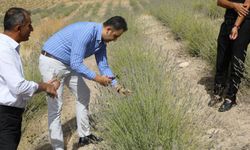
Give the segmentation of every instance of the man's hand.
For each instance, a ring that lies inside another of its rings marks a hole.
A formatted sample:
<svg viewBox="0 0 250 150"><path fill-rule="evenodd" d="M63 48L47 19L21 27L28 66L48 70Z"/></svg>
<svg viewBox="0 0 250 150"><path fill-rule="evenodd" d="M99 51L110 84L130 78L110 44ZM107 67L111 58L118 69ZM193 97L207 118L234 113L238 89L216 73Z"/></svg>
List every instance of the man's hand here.
<svg viewBox="0 0 250 150"><path fill-rule="evenodd" d="M250 0L245 0L245 1L243 5L248 11L250 7Z"/></svg>
<svg viewBox="0 0 250 150"><path fill-rule="evenodd" d="M96 76L94 79L94 81L95 81L104 86L109 86L107 85L111 84L112 79L108 78L110 77L97 75Z"/></svg>
<svg viewBox="0 0 250 150"><path fill-rule="evenodd" d="M49 84L49 82L46 86L45 92L50 96L54 98L55 97L57 97L57 89L56 89L54 84ZM59 83L59 85L60 85L60 84ZM58 85L58 87L59 87L59 86Z"/></svg>
<svg viewBox="0 0 250 150"><path fill-rule="evenodd" d="M56 79L54 79L49 81L48 82L48 83L54 85L55 89L57 90L60 86L60 80Z"/></svg>
<svg viewBox="0 0 250 150"><path fill-rule="evenodd" d="M47 83L41 82L43 83L39 83L38 91L37 92L45 91L43 92L45 92L50 96L54 98L55 97L57 97L57 89L55 85L51 83ZM57 82L58 81L53 81L57 83L55 84L58 84ZM56 86L60 87L58 85ZM59 84L60 85L60 82Z"/></svg>
<svg viewBox="0 0 250 150"><path fill-rule="evenodd" d="M247 7L249 7L248 4L238 3L233 3L234 9L238 14L240 16L244 16L248 15L249 11Z"/></svg>
<svg viewBox="0 0 250 150"><path fill-rule="evenodd" d="M127 96L131 94L133 92L131 90L127 89L124 87L118 84L116 85L115 86L116 91L120 94L125 95Z"/></svg>
<svg viewBox="0 0 250 150"><path fill-rule="evenodd" d="M243 6L245 8L249 11L250 5L249 3L244 3Z"/></svg>
<svg viewBox="0 0 250 150"><path fill-rule="evenodd" d="M235 25L232 29L230 34L229 37L231 40L235 40L238 36L238 27L236 26Z"/></svg>

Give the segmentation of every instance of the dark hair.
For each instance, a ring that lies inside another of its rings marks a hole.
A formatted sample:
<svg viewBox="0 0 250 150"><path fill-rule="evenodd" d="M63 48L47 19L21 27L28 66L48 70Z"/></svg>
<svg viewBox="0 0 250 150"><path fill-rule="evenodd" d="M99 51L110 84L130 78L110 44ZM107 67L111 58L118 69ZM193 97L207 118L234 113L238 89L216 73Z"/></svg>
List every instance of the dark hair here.
<svg viewBox="0 0 250 150"><path fill-rule="evenodd" d="M30 14L30 12L22 8L15 7L11 7L13 8L8 9L5 14L4 19L4 30L11 30L17 25L23 25L25 22L27 18Z"/></svg>
<svg viewBox="0 0 250 150"><path fill-rule="evenodd" d="M115 16L113 17L112 17L103 23L104 26L112 26L115 30L119 30L123 29L123 31L127 31L128 30L127 25L127 24L124 18L120 16Z"/></svg>

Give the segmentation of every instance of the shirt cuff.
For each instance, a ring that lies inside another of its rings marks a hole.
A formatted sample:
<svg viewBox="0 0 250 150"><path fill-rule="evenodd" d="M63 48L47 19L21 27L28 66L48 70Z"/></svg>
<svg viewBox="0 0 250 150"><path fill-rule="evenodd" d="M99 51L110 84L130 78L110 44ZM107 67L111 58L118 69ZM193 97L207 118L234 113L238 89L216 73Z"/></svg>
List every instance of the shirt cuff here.
<svg viewBox="0 0 250 150"><path fill-rule="evenodd" d="M112 86L113 87L117 85L117 80L113 79L115 80L112 80L111 84Z"/></svg>
<svg viewBox="0 0 250 150"><path fill-rule="evenodd" d="M25 95L27 96L23 95L23 99L25 100L29 100L35 93L38 89L39 87L39 86L36 82L30 81L31 86L29 94Z"/></svg>
<svg viewBox="0 0 250 150"><path fill-rule="evenodd" d="M92 80L96 77L96 73L92 71L90 72L89 73L87 76L90 80Z"/></svg>
<svg viewBox="0 0 250 150"><path fill-rule="evenodd" d="M31 83L32 85L33 90L32 91L29 96L32 97L34 94L38 89L39 85L36 83L32 81Z"/></svg>

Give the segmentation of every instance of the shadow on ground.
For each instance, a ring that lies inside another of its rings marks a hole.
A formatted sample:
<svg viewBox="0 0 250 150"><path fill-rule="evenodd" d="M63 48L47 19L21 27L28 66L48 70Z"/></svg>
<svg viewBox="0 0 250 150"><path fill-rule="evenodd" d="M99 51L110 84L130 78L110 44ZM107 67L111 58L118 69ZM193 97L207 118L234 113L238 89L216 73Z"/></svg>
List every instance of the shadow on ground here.
<svg viewBox="0 0 250 150"><path fill-rule="evenodd" d="M205 89L208 95L209 94L211 98L213 94L213 89L214 77L210 76L205 76L207 77L202 77L198 82L198 84L205 86Z"/></svg>
<svg viewBox="0 0 250 150"><path fill-rule="evenodd" d="M250 95L249 91L250 89L249 85L246 84L246 81L243 80L243 83L240 85L241 87L238 93L237 94L237 99L238 99L237 101L242 104L246 105L250 105L250 98L249 100ZM205 76L207 77L202 77L198 82L198 84L205 86L205 91L206 89L207 95L208 93L211 99L213 95L213 89L214 77L210 76ZM227 91L227 87L224 91L225 92ZM246 111L250 112L250 110L248 110Z"/></svg>
<svg viewBox="0 0 250 150"><path fill-rule="evenodd" d="M63 127L64 138L64 140L65 144L63 145L67 145L68 143L68 142L75 131L76 129L76 119L75 117L71 119L64 124L63 123L62 129ZM49 143L45 143L44 145L39 146L34 150L52 150L52 148L50 144ZM78 149L77 148L76 146L78 145L74 145L74 150Z"/></svg>

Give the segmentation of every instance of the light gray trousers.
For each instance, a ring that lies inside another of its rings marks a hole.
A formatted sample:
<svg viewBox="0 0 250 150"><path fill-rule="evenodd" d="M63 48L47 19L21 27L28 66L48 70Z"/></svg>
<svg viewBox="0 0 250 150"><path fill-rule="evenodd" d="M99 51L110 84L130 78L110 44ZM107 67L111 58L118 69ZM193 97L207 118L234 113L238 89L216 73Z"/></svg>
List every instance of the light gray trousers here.
<svg viewBox="0 0 250 150"><path fill-rule="evenodd" d="M48 109L48 121L49 135L52 146L54 150L64 150L64 144L62 128L61 121L61 113L63 102L63 88L65 84L76 97L76 110L77 130L80 138L82 137L90 135L90 128L88 116L88 107L90 96L90 91L88 87L84 81L82 76L70 69L70 67L66 65L55 59L42 55L40 55L39 60L39 69L41 73L44 83L52 79L53 75L63 71L64 73L62 81L61 79L61 84L58 90L57 89L58 97L56 98L52 98L47 95Z"/></svg>

